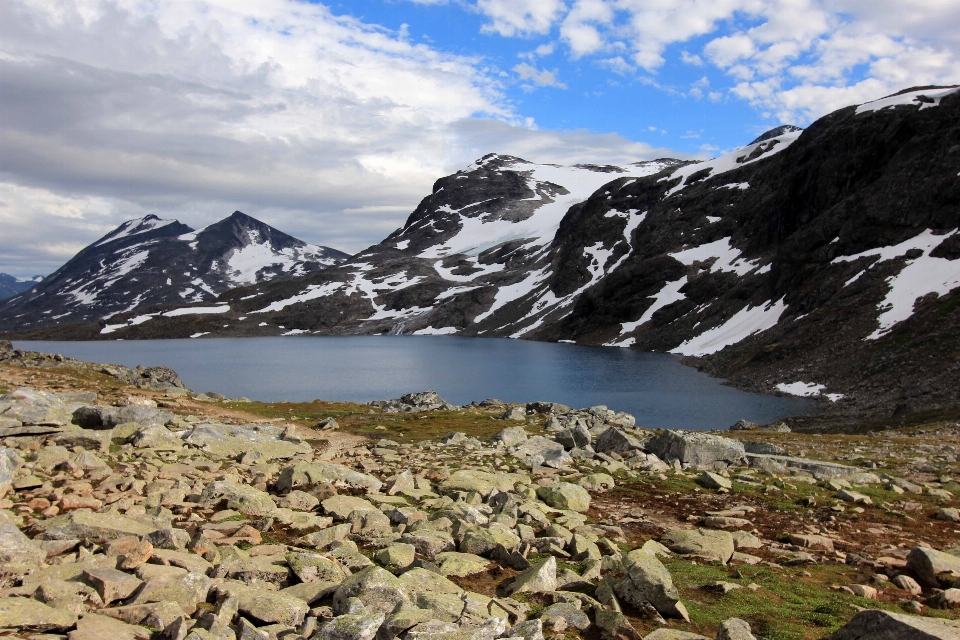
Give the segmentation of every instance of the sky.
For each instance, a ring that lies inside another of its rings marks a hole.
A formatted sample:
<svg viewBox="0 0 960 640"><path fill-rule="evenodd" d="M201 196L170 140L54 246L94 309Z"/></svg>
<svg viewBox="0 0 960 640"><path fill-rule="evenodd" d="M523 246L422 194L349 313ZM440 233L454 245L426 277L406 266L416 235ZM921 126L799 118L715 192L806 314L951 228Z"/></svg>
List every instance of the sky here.
<svg viewBox="0 0 960 640"><path fill-rule="evenodd" d="M288 0L2 0L0 16L0 271L23 277L48 274L123 221L152 214L201 228L239 209L303 240L355 253L397 229L437 180L491 151L539 162L624 164L659 157L708 158L741 145L780 123L803 126L835 109L872 100L911 86L960 83L960 3L955 0L424 0L365 0L313 2Z"/></svg>

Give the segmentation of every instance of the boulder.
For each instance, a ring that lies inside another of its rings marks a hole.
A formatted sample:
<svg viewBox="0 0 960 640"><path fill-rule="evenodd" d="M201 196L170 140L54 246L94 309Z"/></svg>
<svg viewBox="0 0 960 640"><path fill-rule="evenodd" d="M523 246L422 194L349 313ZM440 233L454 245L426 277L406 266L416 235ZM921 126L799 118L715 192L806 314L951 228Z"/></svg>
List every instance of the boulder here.
<svg viewBox="0 0 960 640"><path fill-rule="evenodd" d="M153 631L144 627L130 624L108 616L88 613L77 622L76 629L68 633L68 640L150 640L153 636Z"/></svg>
<svg viewBox="0 0 960 640"><path fill-rule="evenodd" d="M277 508L270 495L251 486L229 481L216 481L206 486L201 494L199 503L201 507L216 508L223 504L225 509L233 509L243 515L251 517L262 517L271 515Z"/></svg>
<svg viewBox="0 0 960 640"><path fill-rule="evenodd" d="M170 411L144 406L137 406L115 407L98 405L80 407L73 412L72 421L83 428L108 430L125 423L136 423L147 426L152 425L164 425L174 420L175 416Z"/></svg>
<svg viewBox="0 0 960 640"><path fill-rule="evenodd" d="M381 549L374 554L374 560L390 571L399 571L408 567L415 561L416 549L414 545L406 543L396 543Z"/></svg>
<svg viewBox="0 0 960 640"><path fill-rule="evenodd" d="M31 599L15 597L0 598L0 629L12 629L27 632L63 632L71 628L76 624L78 617L75 613L66 610L56 609Z"/></svg>
<svg viewBox="0 0 960 640"><path fill-rule="evenodd" d="M322 501L321 505L325 513L331 515L340 520L347 520L353 512L375 512L380 513L380 510L370 502L362 498L344 495L336 495Z"/></svg>
<svg viewBox="0 0 960 640"><path fill-rule="evenodd" d="M8 564L13 563L38 565L46 559L47 553L21 532L19 528L11 523L2 523L0 527L0 563Z"/></svg>
<svg viewBox="0 0 960 640"><path fill-rule="evenodd" d="M584 424L577 422L577 423L557 433L554 439L566 449L569 450L580 448L584 448L591 444L592 436L589 430Z"/></svg>
<svg viewBox="0 0 960 640"><path fill-rule="evenodd" d="M670 573L654 555L642 549L636 549L625 556L623 562L625 576L614 584L615 592L619 598L642 612L648 604L653 606L659 613L665 616L680 618L689 622L689 616L685 607L680 600L679 592L674 585Z"/></svg>
<svg viewBox="0 0 960 640"><path fill-rule="evenodd" d="M88 511L77 511L58 516L51 519L40 521L35 525L41 532L36 537L42 540L79 540L85 544L97 544L102 545L111 540L126 536L145 536L160 528L143 520L111 513L96 513Z"/></svg>
<svg viewBox="0 0 960 640"><path fill-rule="evenodd" d="M340 583L347 575L342 566L335 560L326 556L313 553L292 552L285 555L285 560L292 571L301 581L306 583L319 581Z"/></svg>
<svg viewBox="0 0 960 640"><path fill-rule="evenodd" d="M441 576L450 576L465 577L474 574L484 572L491 565L490 561L478 555L467 553L462 553L449 551L439 553L434 556L433 561L438 565Z"/></svg>
<svg viewBox="0 0 960 640"><path fill-rule="evenodd" d="M440 484L441 493L449 493L455 491L469 492L475 491L485 498L489 496L495 488L502 491L513 491L516 483L520 479L520 475L500 472L496 473L479 470L458 470Z"/></svg>
<svg viewBox="0 0 960 640"><path fill-rule="evenodd" d="M721 623L715 640L756 640L756 638L752 633L751 627L746 621L738 618L730 618Z"/></svg>
<svg viewBox="0 0 960 640"><path fill-rule="evenodd" d="M265 589L249 586L237 581L228 580L215 587L219 598L226 598L232 596L237 598L239 612L263 623L270 624L280 624L298 627L303 623L304 619L310 608L308 604L301 599L282 592L269 591Z"/></svg>
<svg viewBox="0 0 960 640"><path fill-rule="evenodd" d="M732 489L732 482L730 479L715 473L704 471L697 480L703 486L710 489L719 490L721 489L728 490Z"/></svg>
<svg viewBox="0 0 960 640"><path fill-rule="evenodd" d="M156 575L147 579L144 585L137 593L132 604L140 604L170 601L178 603L185 613L192 615L196 610L198 604L204 602L213 583L206 575L190 572L183 574L168 574Z"/></svg>
<svg viewBox="0 0 960 640"><path fill-rule="evenodd" d="M589 491L604 491L614 488L616 485L614 478L608 474L604 473L594 473L582 477L576 483Z"/></svg>
<svg viewBox="0 0 960 640"><path fill-rule="evenodd" d="M150 425L137 430L127 441L136 448L146 448L158 451L176 451L182 449L184 445L182 440L162 425Z"/></svg>
<svg viewBox="0 0 960 640"><path fill-rule="evenodd" d="M328 482L340 486L344 486L356 489L364 489L370 492L378 493L383 485L381 481L374 477L334 463L321 461L319 462L302 462L283 468L280 472L276 485L278 491L283 492L302 487Z"/></svg>
<svg viewBox="0 0 960 640"><path fill-rule="evenodd" d="M595 609L595 622L601 633L601 640L641 640L641 636L632 625L622 612L612 609Z"/></svg>
<svg viewBox="0 0 960 640"><path fill-rule="evenodd" d="M643 443L633 436L617 428L610 428L603 432L597 439L593 447L597 452L609 454L614 452L619 454L623 454L629 451L639 450L643 448Z"/></svg>
<svg viewBox="0 0 960 640"><path fill-rule="evenodd" d="M511 447L516 446L527 440L528 436L523 427L518 426L516 427L509 427L502 430L490 438L493 443L501 443L507 447Z"/></svg>
<svg viewBox="0 0 960 640"><path fill-rule="evenodd" d="M62 399L53 393L34 389L27 387L21 387L0 397L0 417L20 422L24 425L33 425L56 426L67 425L71 423L73 410L64 403Z"/></svg>
<svg viewBox="0 0 960 640"><path fill-rule="evenodd" d="M939 551L926 547L916 547L910 551L907 560L907 569L913 572L921 585L933 588L940 586L937 578L938 574L946 572L952 574L954 578L960 578L960 557L952 554Z"/></svg>
<svg viewBox="0 0 960 640"><path fill-rule="evenodd" d="M22 461L18 453L13 449L6 447L0 447L0 497L3 497L11 488L17 471L22 465Z"/></svg>
<svg viewBox="0 0 960 640"><path fill-rule="evenodd" d="M355 597L360 599L368 610L388 615L400 604L408 603L409 599L400 582L394 575L382 568L373 566L360 571L348 577L340 584L333 597L333 608L335 613L341 614L347 612L348 600Z"/></svg>
<svg viewBox="0 0 960 640"><path fill-rule="evenodd" d="M824 640L955 640L960 637L960 620L946 620L902 614L873 609L868 609L859 612L844 626L829 636Z"/></svg>
<svg viewBox="0 0 960 640"><path fill-rule="evenodd" d="M506 588L507 595L526 592L531 593L542 593L555 591L557 587L557 566L555 557L551 556L544 561L525 570L513 578Z"/></svg>
<svg viewBox="0 0 960 640"><path fill-rule="evenodd" d="M386 617L385 613L368 611L364 610L359 613L340 615L325 623L314 636L314 640L373 640Z"/></svg>
<svg viewBox="0 0 960 640"><path fill-rule="evenodd" d="M565 482L561 482L556 484L538 488L537 495L544 502L554 508L580 512L584 512L589 509L591 499L589 493L581 486Z"/></svg>
<svg viewBox="0 0 960 640"><path fill-rule="evenodd" d="M490 554L499 545L509 551L519 547L521 540L513 531L501 524L495 523L487 527L474 526L467 530L459 546L460 552L478 555Z"/></svg>
<svg viewBox="0 0 960 640"><path fill-rule="evenodd" d="M683 555L691 555L717 561L725 564L729 561L735 550L732 534L726 531L718 531L706 529L695 529L693 530L669 530L661 537L661 542L673 552Z"/></svg>
<svg viewBox="0 0 960 640"><path fill-rule="evenodd" d="M743 445L737 440L699 432L689 432L668 430L659 433L645 443L646 451L665 461L679 460L681 464L710 469L740 463L744 460L745 452Z"/></svg>
<svg viewBox="0 0 960 640"><path fill-rule="evenodd" d="M787 474L793 471L803 471L809 473L819 480L825 480L850 477L861 473L861 469L846 465L797 457L777 455L746 453L745 456L750 467L760 469L775 474Z"/></svg>
<svg viewBox="0 0 960 640"><path fill-rule="evenodd" d="M286 437L286 429L278 426L256 424L248 425L228 425L212 423L202 423L194 426L183 438L184 442L203 451L213 458L235 459L250 451L255 451L265 460L279 460L288 459L300 454L309 454L312 450L311 446L297 439Z"/></svg>

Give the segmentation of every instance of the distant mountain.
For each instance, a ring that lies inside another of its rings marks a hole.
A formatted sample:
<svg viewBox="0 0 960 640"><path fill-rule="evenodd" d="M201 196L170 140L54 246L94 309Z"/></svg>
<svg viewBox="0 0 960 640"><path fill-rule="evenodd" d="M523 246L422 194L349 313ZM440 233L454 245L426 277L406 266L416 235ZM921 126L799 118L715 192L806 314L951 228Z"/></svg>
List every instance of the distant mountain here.
<svg viewBox="0 0 960 640"><path fill-rule="evenodd" d="M302 276L238 287L219 296L216 307L187 307L161 315L120 314L107 322L73 327L68 335L77 339L400 333L506 337L624 347L696 357L700 367L752 390L822 397L825 407L863 416L906 414L921 410L960 410L960 119L960 92L955 88L922 87L831 113L802 130L783 126L728 154L698 163L667 159L622 166L536 164L514 157L489 154L461 172L440 179L399 230L338 266ZM62 337L67 333L48 331L21 336Z"/></svg>
<svg viewBox="0 0 960 640"><path fill-rule="evenodd" d="M20 279L5 273L0 273L0 300L7 299L27 290L43 279L42 276L36 276L31 279Z"/></svg>
<svg viewBox="0 0 960 640"><path fill-rule="evenodd" d="M337 250L305 243L237 210L229 217L198 231L175 220L164 220L152 215L127 222L81 251L61 268L26 293L0 304L0 326L9 329L23 329L54 324L101 320L118 313L134 311L160 305L174 305L209 301L235 287L267 281L280 276L301 275L342 263L349 255Z"/></svg>

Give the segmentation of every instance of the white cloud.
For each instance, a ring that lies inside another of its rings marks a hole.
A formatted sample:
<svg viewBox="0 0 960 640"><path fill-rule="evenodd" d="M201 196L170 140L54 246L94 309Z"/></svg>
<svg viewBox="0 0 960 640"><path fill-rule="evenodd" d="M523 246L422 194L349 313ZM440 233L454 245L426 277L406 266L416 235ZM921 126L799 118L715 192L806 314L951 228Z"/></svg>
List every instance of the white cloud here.
<svg viewBox="0 0 960 640"><path fill-rule="evenodd" d="M20 276L51 272L72 254L124 220L152 213L200 227L240 209L303 239L353 252L376 242L400 225L436 180L490 151L533 152L549 162L552 151L576 161L596 161L608 152L637 161L658 153L649 147L583 132L549 133L536 131L534 122L517 114L501 95L500 79L478 59L448 54L408 41L403 34L334 14L323 6L283 0L242 3L230 0L166 3L143 0L6 0L0 3L0 139L0 257L0 269ZM546 86L562 86L553 71L534 70L527 80ZM496 132L489 141L476 138L479 129Z"/></svg>
<svg viewBox="0 0 960 640"><path fill-rule="evenodd" d="M490 21L482 27L485 32L496 33L503 36L522 36L547 33L561 14L566 8L561 0L476 0L476 10L488 17Z"/></svg>
<svg viewBox="0 0 960 640"><path fill-rule="evenodd" d="M517 74L520 79L532 81L536 86L543 87L553 87L562 89L566 89L566 85L561 82L557 79L557 70L550 71L546 70L540 70L533 66L527 63L522 63L515 66L512 70Z"/></svg>

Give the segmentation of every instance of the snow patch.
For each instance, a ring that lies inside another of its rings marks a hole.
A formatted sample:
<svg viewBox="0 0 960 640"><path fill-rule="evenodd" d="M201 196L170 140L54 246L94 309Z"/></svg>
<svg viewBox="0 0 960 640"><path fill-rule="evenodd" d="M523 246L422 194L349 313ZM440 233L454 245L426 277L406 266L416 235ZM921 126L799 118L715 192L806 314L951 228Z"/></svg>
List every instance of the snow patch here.
<svg viewBox="0 0 960 640"><path fill-rule="evenodd" d="M775 303L762 304L756 307L745 307L720 326L708 330L686 341L670 352L687 356L703 356L718 352L726 347L737 343L752 335L769 329L776 325L786 308L783 298Z"/></svg>
<svg viewBox="0 0 960 640"><path fill-rule="evenodd" d="M250 312L252 313L262 313L279 311L288 306L304 302L315 299L326 297L344 288L345 284L338 282L334 282L321 285L310 285L301 293L286 299L274 302L267 306L261 309ZM246 299L261 294L255 294L241 299Z"/></svg>
<svg viewBox="0 0 960 640"><path fill-rule="evenodd" d="M450 335L455 334L458 330L454 327L443 327L441 328L427 327L413 332L413 335Z"/></svg>
<svg viewBox="0 0 960 640"><path fill-rule="evenodd" d="M400 250L406 250L410 243L410 240L404 240L395 244L396 248Z"/></svg>
<svg viewBox="0 0 960 640"><path fill-rule="evenodd" d="M174 317L187 315L206 314L218 314L230 311L230 305L224 305L205 307L194 307L180 308L165 312L161 315L165 317Z"/></svg>
<svg viewBox="0 0 960 640"><path fill-rule="evenodd" d="M757 268L757 261L740 260L741 252L730 244L730 237L719 240L675 253L668 254L687 266L713 258L717 260L710 266L709 272L732 272L742 276Z"/></svg>
<svg viewBox="0 0 960 640"><path fill-rule="evenodd" d="M199 332L191 335L189 337L193 339L194 338L198 338L208 334L211 332Z"/></svg>
<svg viewBox="0 0 960 640"><path fill-rule="evenodd" d="M943 98L960 90L960 88L953 88L949 89L929 89L910 92L888 97L862 104L857 107L856 114L867 113L901 105L919 105L921 110L926 108L938 106ZM928 100L918 100L922 96Z"/></svg>

